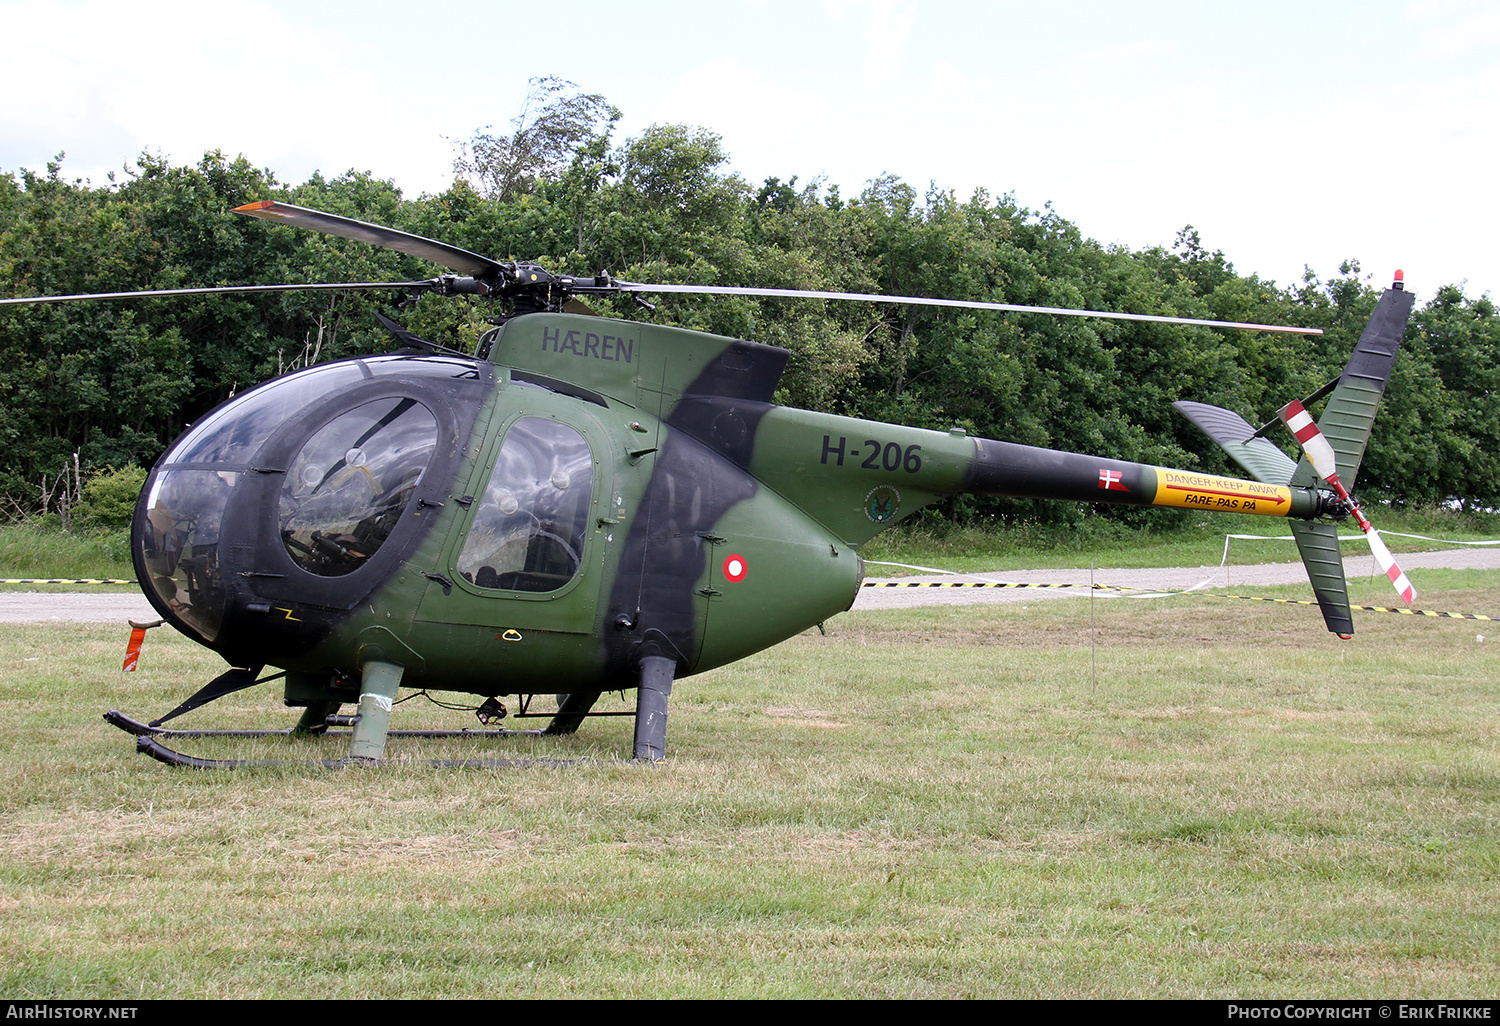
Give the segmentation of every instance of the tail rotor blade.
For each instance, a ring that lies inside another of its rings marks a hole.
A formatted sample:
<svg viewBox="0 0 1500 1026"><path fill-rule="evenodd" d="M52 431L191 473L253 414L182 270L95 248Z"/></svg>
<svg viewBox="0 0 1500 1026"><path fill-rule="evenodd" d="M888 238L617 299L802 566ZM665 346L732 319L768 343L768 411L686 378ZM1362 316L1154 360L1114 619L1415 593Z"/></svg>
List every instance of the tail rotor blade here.
<svg viewBox="0 0 1500 1026"><path fill-rule="evenodd" d="M1347 495L1341 491L1337 469L1337 460L1334 450L1313 419L1299 401L1293 401L1277 412L1294 436L1318 474L1347 500Z"/></svg>
<svg viewBox="0 0 1500 1026"><path fill-rule="evenodd" d="M1415 589L1399 566L1377 530L1372 527L1365 531L1374 557L1399 594L1409 607L1416 598Z"/></svg>

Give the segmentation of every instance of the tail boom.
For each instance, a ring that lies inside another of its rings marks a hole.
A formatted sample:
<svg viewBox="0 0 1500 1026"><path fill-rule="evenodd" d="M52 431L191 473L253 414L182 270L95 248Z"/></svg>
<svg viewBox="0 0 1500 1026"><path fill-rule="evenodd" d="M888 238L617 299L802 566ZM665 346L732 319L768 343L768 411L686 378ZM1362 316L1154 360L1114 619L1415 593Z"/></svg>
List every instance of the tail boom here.
<svg viewBox="0 0 1500 1026"><path fill-rule="evenodd" d="M977 453L962 490L984 495L1207 510L1225 513L1242 513L1307 519L1321 514L1327 502L1319 489L1276 485L988 440L976 439Z"/></svg>

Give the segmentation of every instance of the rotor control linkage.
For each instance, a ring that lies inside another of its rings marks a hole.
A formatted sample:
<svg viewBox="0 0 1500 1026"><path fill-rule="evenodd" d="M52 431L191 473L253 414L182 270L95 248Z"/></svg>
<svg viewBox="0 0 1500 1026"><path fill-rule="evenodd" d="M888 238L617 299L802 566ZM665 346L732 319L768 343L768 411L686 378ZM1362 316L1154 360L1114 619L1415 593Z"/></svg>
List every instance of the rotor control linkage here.
<svg viewBox="0 0 1500 1026"><path fill-rule="evenodd" d="M1353 507L1353 496L1348 503L1335 493L1321 489L1317 494L1318 500L1318 507L1316 515L1320 517L1327 517L1340 522L1347 520L1351 514Z"/></svg>
<svg viewBox="0 0 1500 1026"><path fill-rule="evenodd" d="M490 284L476 277L450 274L444 274L432 280L434 284L433 290L442 295L461 295L465 294L484 296L490 295L494 290Z"/></svg>

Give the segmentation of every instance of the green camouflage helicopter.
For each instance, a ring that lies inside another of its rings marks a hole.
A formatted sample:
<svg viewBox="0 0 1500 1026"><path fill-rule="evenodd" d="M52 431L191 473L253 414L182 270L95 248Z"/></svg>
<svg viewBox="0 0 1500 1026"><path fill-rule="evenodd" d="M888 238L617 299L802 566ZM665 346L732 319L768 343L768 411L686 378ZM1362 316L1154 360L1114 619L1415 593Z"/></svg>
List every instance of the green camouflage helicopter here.
<svg viewBox="0 0 1500 1026"><path fill-rule="evenodd" d="M166 623L223 656L230 668L169 714L145 725L115 711L105 718L137 736L140 750L175 766L235 766L236 760L201 760L167 749L156 737L202 734L161 728L161 722L253 683L283 679L287 705L305 708L297 730L317 734L331 721L352 723L350 760L383 759L398 687L476 694L483 722L507 714L499 698L516 695L522 715L536 692L559 695L546 735L575 732L603 692L636 690L634 758L662 761L672 682L747 657L851 607L863 579L862 542L950 493L1193 508L1288 517L1329 629L1347 638L1353 630L1334 522L1354 514L1408 604L1412 589L1342 483L1354 480L1413 300L1396 273L1341 378L1280 412L1305 450L1297 463L1235 413L1202 404L1176 404L1256 480L1248 481L787 408L772 403L789 352L763 344L593 314L578 297L678 292L804 297L1021 311L1307 333L1306 329L973 302L781 290L657 285L552 274L533 264L505 263L385 227L267 200L236 212L363 241L427 259L456 272L420 282L200 289L0 301L27 302L309 288L390 288L492 297L510 302L514 314L483 336L473 356L435 347L382 318L406 349L313 366L239 394L202 418L160 458L143 489L131 528L134 563L145 594ZM1303 406L1332 393L1317 425ZM357 717L336 716L345 703L357 704Z"/></svg>

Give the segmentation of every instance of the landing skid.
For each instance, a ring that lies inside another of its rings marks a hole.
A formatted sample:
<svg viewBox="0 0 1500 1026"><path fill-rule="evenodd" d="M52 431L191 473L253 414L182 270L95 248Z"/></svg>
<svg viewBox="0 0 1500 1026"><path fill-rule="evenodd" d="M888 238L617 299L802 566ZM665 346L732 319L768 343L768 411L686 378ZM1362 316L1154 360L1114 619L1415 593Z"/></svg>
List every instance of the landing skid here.
<svg viewBox="0 0 1500 1026"><path fill-rule="evenodd" d="M301 719L294 727L272 730L173 729L159 726L163 722L224 695L280 677L256 679L262 667L230 668L165 717L145 724L114 709L104 714L105 721L137 738L137 751L170 766L200 769L237 768L255 766L301 766L335 768L352 765L423 764L438 768L495 768L577 765L579 760L521 759L386 760L385 750L388 737L434 739L534 737L573 733L588 715L622 715L591 712L600 692L589 691L558 695L559 707L547 729L391 730L389 720L405 668L397 664L372 659L362 664L357 715L337 716L340 700L320 698L297 703L305 706ZM347 758L320 760L272 760L204 759L177 752L160 743L156 738L209 737L265 738L270 737L320 737L330 734L348 736L350 744ZM676 669L675 661L662 655L643 656L638 666L637 700L635 717L634 761L664 764L668 701ZM476 711L484 723L507 714L503 705L491 697ZM528 708L532 695L522 696L520 715L531 715Z"/></svg>
<svg viewBox="0 0 1500 1026"><path fill-rule="evenodd" d="M419 764L439 768L516 768L530 766L572 766L580 761L536 759L507 760L469 759L410 761L352 757L318 760L275 760L205 759L178 752L160 743L156 738L199 738L216 737L257 738L294 736L295 728L271 729L177 729L151 726L116 710L110 710L103 717L108 723L137 738L137 751L167 765L195 769L227 769L262 766L303 766L333 769L351 765ZM543 730L465 729L452 730L389 730L388 736L427 739L448 739L461 738L488 739L519 736L542 736ZM335 727L311 736L351 736L354 717L331 715L326 720Z"/></svg>
<svg viewBox="0 0 1500 1026"><path fill-rule="evenodd" d="M435 768L481 769L485 768L568 767L590 763L597 760L502 759L404 760L349 757L340 759L300 760L204 759L177 752L161 744L151 736L137 735L137 751L169 766L204 770L258 767L318 767L333 769L354 766L422 765ZM218 736L243 736L257 732L181 732L186 733L212 733ZM408 734L438 734L442 732L408 732ZM260 734L285 734L285 731L269 731ZM478 732L470 731L467 736L483 736ZM531 731L509 733L537 733Z"/></svg>
<svg viewBox="0 0 1500 1026"><path fill-rule="evenodd" d="M130 734L140 737L260 737L293 736L295 728L248 730L177 729L150 726L115 710L103 714L105 721ZM541 736L545 732L541 729L506 730L502 729L463 729L453 730L388 730L388 736L397 737L440 739L453 738L495 738L515 736ZM338 727L351 727L354 717L342 716L328 716L327 721L332 728L313 736L349 736L353 730Z"/></svg>

